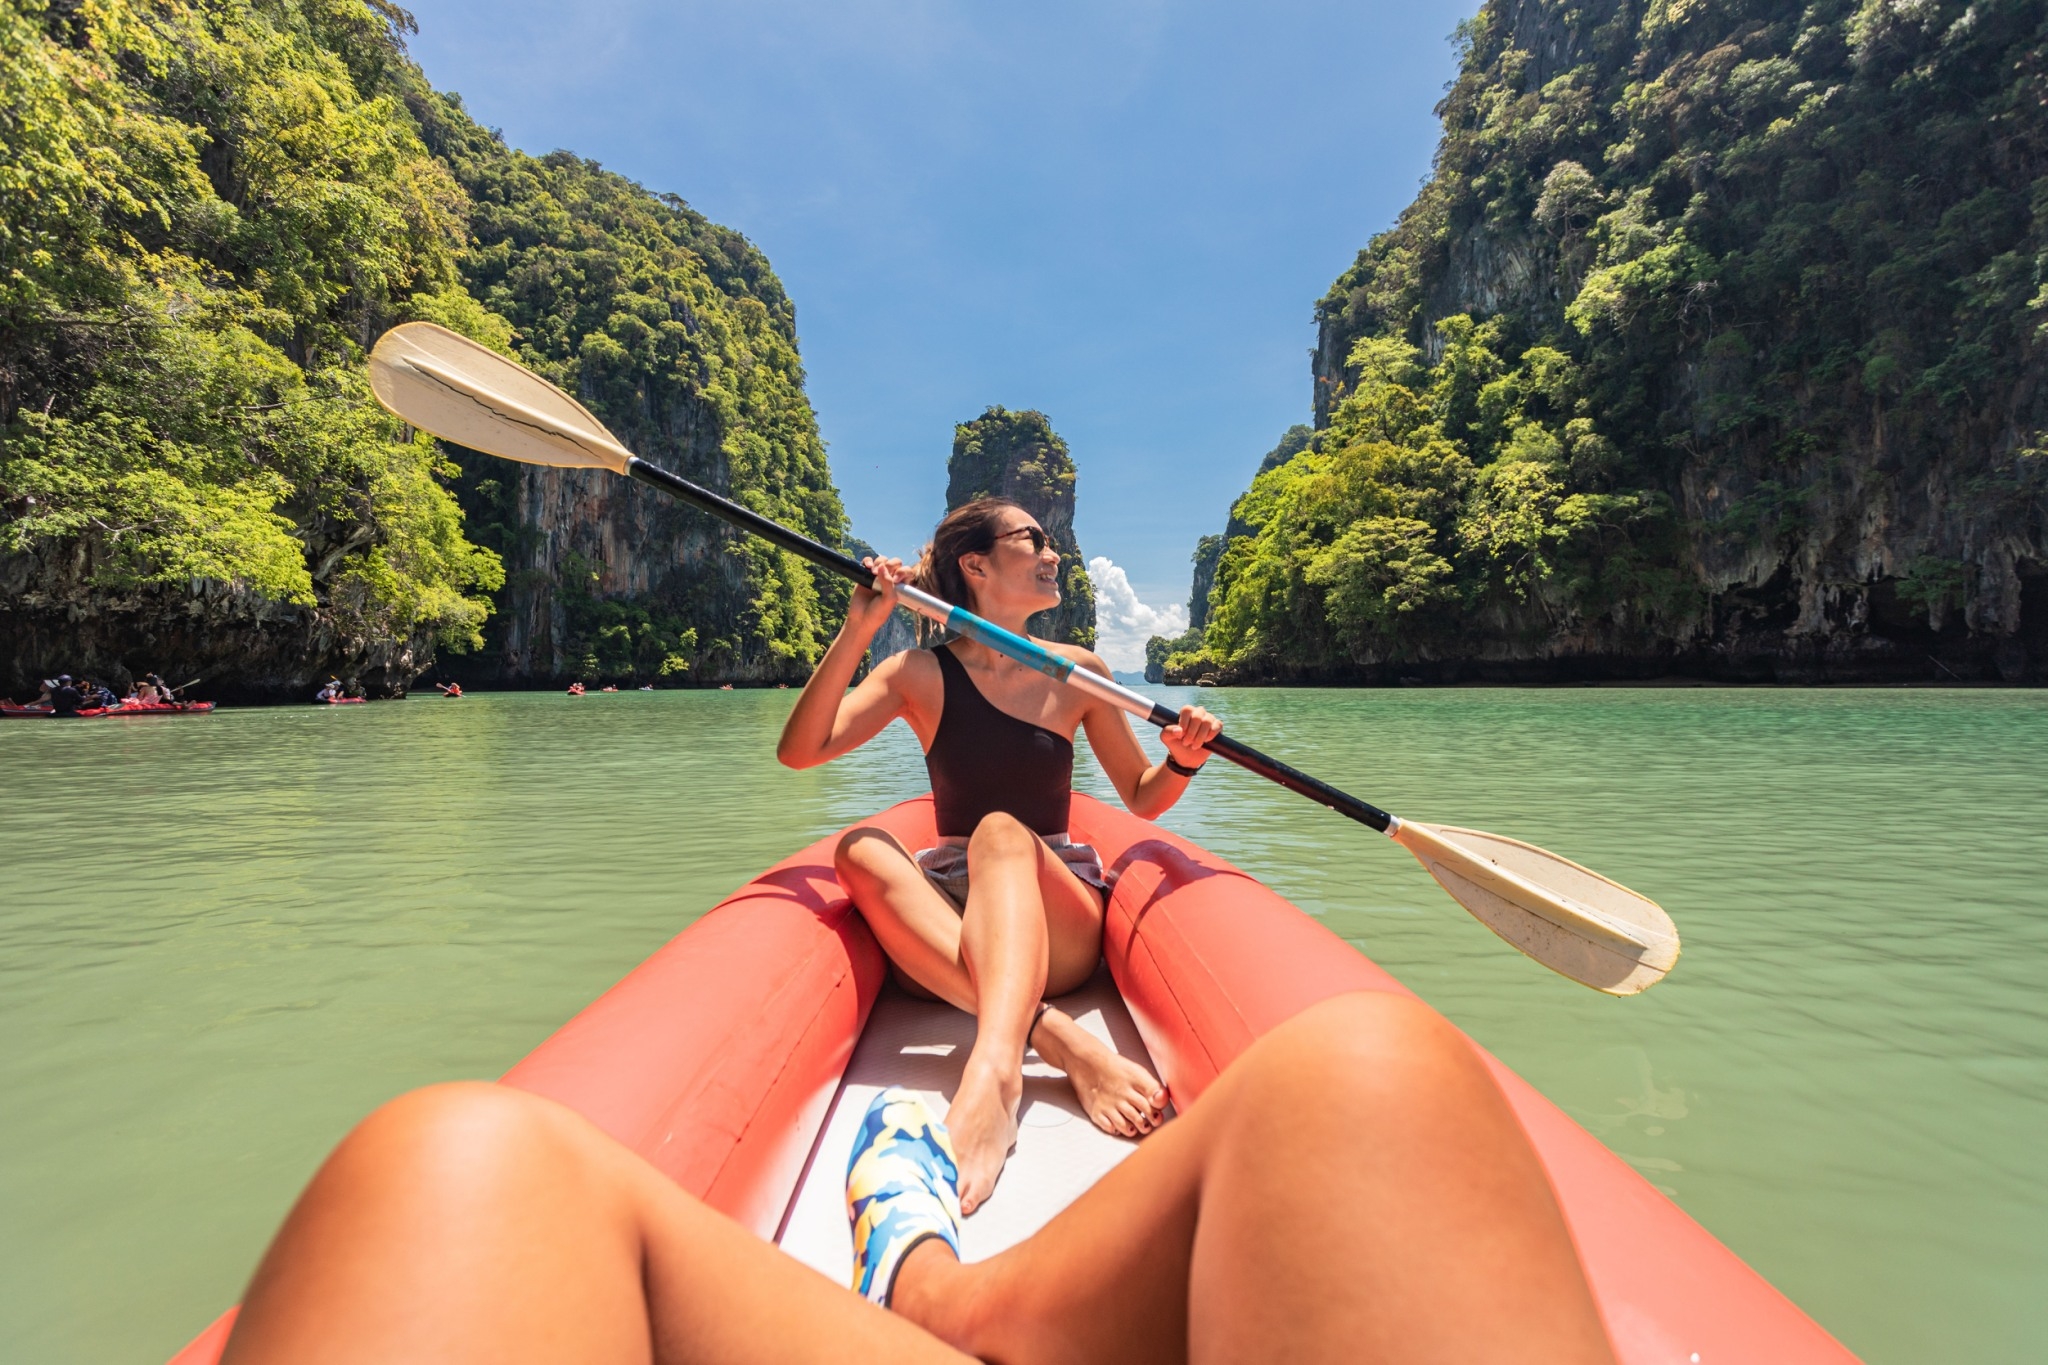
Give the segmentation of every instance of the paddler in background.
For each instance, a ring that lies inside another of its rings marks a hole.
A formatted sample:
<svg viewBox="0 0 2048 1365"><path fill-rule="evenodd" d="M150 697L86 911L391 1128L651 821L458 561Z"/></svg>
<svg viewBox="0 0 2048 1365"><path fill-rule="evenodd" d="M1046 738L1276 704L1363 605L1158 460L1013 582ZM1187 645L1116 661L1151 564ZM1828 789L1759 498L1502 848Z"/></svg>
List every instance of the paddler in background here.
<svg viewBox="0 0 2048 1365"><path fill-rule="evenodd" d="M54 716L76 716L86 700L83 694L69 674L60 674L55 681L55 686L49 690L49 702Z"/></svg>
<svg viewBox="0 0 2048 1365"><path fill-rule="evenodd" d="M1075 732L1084 727L1097 759L1129 810L1151 819L1173 806L1209 755L1203 746L1222 729L1213 713L1189 705L1162 735L1167 757L1151 763L1122 711L967 639L899 653L853 682L872 638L896 606L898 583L909 582L1021 636L1031 615L1060 605L1059 553L1030 513L1008 499L982 498L954 510L941 521L914 574L894 558L865 560L877 583L854 591L846 620L790 714L777 751L781 762L799 770L837 759L902 717L924 746L941 844L913 852L877 826L849 830L834 855L836 871L905 985L976 1015L977 1037L945 1122L959 1155L960 1207L970 1215L989 1197L1015 1139L1027 1048L1066 1073L1085 1112L1104 1131L1135 1138L1160 1124L1168 1097L1157 1079L1044 1001L1083 985L1099 965L1108 879L1094 848L1071 841L1068 831ZM1109 665L1079 646L1038 642L1107 678Z"/></svg>

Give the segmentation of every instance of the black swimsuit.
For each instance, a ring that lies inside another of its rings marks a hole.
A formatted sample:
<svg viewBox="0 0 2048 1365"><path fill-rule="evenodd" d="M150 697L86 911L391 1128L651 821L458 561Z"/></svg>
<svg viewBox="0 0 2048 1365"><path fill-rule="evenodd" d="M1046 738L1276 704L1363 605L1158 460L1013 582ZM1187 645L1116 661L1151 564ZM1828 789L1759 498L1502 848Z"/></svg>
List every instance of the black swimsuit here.
<svg viewBox="0 0 2048 1365"><path fill-rule="evenodd" d="M1042 837L1067 833L1074 758L1073 741L1005 713L988 701L948 646L934 649L944 681L943 708L937 732L925 756L935 800L937 831L942 838L970 836L985 816L998 810L1011 815Z"/></svg>

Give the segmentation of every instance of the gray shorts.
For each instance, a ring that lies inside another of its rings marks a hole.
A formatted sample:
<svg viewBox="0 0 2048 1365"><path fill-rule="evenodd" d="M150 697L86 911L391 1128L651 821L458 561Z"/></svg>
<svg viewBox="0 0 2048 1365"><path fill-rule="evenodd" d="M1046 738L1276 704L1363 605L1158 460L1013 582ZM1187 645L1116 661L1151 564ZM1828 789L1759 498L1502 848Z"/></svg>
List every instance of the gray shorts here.
<svg viewBox="0 0 2048 1365"><path fill-rule="evenodd" d="M969 882L966 846L958 844L944 844L918 851L913 857L932 885L959 911L964 912ZM1110 884L1097 851L1090 845L1073 843L1065 835L1041 836L1061 861L1083 881L1107 897Z"/></svg>

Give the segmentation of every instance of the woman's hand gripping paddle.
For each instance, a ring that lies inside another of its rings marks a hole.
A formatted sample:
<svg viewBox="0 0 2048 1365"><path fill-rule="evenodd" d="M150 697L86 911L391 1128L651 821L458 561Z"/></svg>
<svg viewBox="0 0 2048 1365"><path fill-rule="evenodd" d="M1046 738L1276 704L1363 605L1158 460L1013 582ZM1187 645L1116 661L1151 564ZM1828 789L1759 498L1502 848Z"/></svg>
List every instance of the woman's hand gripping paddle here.
<svg viewBox="0 0 2048 1365"><path fill-rule="evenodd" d="M1670 917L1651 900L1543 849L1485 832L1404 821L1225 735L1206 746L1215 754L1393 838L1412 853L1450 895L1503 938L1531 957L1580 983L1613 995L1634 995L1661 980L1680 954L1679 938ZM872 586L873 574L855 560L757 514L746 507L636 458L575 400L522 366L430 322L413 322L391 329L377 344L370 359L373 392L400 419L451 442L508 459L558 467L599 467L640 480L862 586ZM1176 712L941 599L905 584L898 597L911 610L1068 685L1075 686L1161 728L1177 722Z"/></svg>

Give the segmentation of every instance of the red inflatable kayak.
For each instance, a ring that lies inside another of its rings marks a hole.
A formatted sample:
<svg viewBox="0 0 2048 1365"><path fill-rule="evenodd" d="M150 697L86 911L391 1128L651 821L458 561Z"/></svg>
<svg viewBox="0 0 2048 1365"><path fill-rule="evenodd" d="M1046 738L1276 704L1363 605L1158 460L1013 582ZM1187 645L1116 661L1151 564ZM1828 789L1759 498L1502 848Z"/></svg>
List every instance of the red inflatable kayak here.
<svg viewBox="0 0 2048 1365"><path fill-rule="evenodd" d="M82 708L75 714L75 718L94 718L194 714L208 714L215 710L217 703L209 702L187 703L130 704L107 708ZM24 707L0 704L0 718L56 718L49 707Z"/></svg>
<svg viewBox="0 0 2048 1365"><path fill-rule="evenodd" d="M972 1037L972 1019L943 1005L913 1001L888 983L882 954L835 879L828 838L776 865L701 918L516 1065L502 1080L573 1107L695 1195L844 1284L850 1254L841 1187L851 1130L872 1094L886 1083L949 1094ZM1406 989L1329 930L1220 858L1149 823L1076 794L1072 831L1119 874L1105 929L1106 972L1065 1004L1073 1015L1128 1055L1149 1059L1184 1109L1261 1033L1336 993ZM1845 1348L1615 1155L1512 1072L1488 1058L1556 1188L1619 1359L1629 1365L1687 1365L1691 1362L1852 1362ZM1063 1081L1031 1066L1018 1146L992 1199L965 1225L963 1255L977 1260L1027 1236L1136 1145L1101 1133L1080 1116ZM936 843L929 797L895 806L875 819L912 849ZM234 1319L231 1309L175 1358L174 1365L213 1365Z"/></svg>

